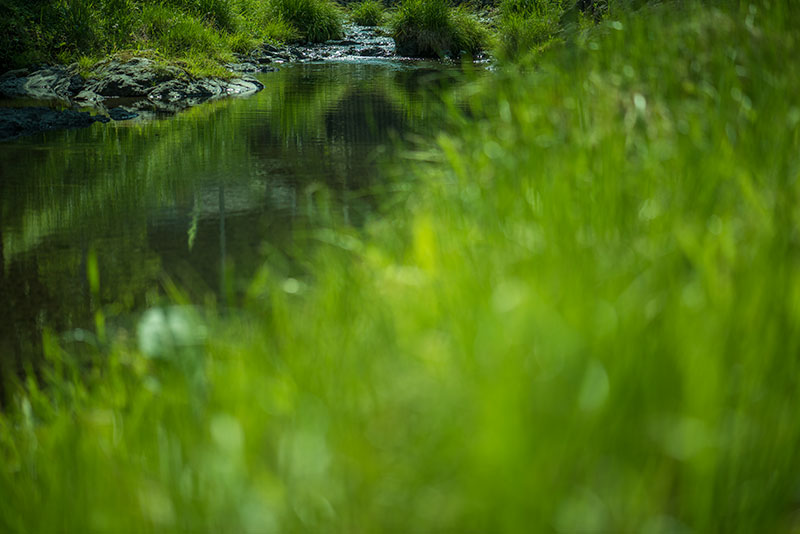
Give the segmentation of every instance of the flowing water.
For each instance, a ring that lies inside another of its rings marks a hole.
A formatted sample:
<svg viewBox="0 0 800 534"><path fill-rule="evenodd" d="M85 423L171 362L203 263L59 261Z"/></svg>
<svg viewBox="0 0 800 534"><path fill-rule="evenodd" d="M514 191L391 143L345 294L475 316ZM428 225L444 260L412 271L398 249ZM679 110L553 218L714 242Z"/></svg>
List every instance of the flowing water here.
<svg viewBox="0 0 800 534"><path fill-rule="evenodd" d="M381 180L378 161L405 132L430 129L441 103L432 87L449 69L440 65L373 61L289 65L277 72L259 75L267 88L253 97L210 102L174 116L94 125L87 129L46 133L0 144L0 351L3 374L19 372L22 361L41 352L42 333L46 329L62 334L91 328L93 310L101 309L113 317L131 316L168 298L164 288L176 285L193 301L235 299L271 250L290 257L298 235L317 226L321 195L334 199L325 208L336 212L327 216L357 226L374 208ZM95 254L100 276L100 294L93 298L86 270Z"/></svg>

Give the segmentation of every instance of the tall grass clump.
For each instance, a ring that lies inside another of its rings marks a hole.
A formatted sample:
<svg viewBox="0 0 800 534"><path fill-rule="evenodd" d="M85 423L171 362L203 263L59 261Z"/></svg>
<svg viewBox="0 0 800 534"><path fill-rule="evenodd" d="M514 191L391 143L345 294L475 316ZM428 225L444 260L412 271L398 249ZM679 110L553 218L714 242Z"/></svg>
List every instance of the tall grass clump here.
<svg viewBox="0 0 800 534"><path fill-rule="evenodd" d="M261 0L239 0L239 9L242 16L240 21L238 34L253 38L262 42L287 42L296 40L299 36L298 31L282 18L272 6L269 1Z"/></svg>
<svg viewBox="0 0 800 534"><path fill-rule="evenodd" d="M454 112L446 131L412 149L395 172L402 195L360 231L339 223L320 200L320 229L300 232L318 245L299 260L308 269L298 276L285 255L273 250L239 306L219 315L186 307L153 310L135 331L110 328L98 348L70 345L51 332L42 341L49 363L16 386L0 418L0 531L7 532L560 532L795 532L798 524L800 328L800 41L796 36L800 6L756 0L742 5L667 4L613 19L569 45L542 55L539 70L503 71L475 88L464 112ZM89 261L93 293L103 281Z"/></svg>
<svg viewBox="0 0 800 534"><path fill-rule="evenodd" d="M343 15L340 8L331 0L272 0L272 6L277 16L297 30L301 38L309 42L322 42L332 39L337 39L343 37Z"/></svg>
<svg viewBox="0 0 800 534"><path fill-rule="evenodd" d="M463 54L476 55L485 48L488 38L488 32L475 17L463 6L453 8L447 0L404 0L395 13L390 24L398 55L410 57L459 57Z"/></svg>
<svg viewBox="0 0 800 534"><path fill-rule="evenodd" d="M352 6L350 18L356 24L364 26L378 26L383 22L384 14L384 8L383 3L379 0L364 0Z"/></svg>
<svg viewBox="0 0 800 534"><path fill-rule="evenodd" d="M193 54L208 53L214 54L222 47L224 42L218 33L198 19L185 16L175 18L157 42L166 53L180 57Z"/></svg>
<svg viewBox="0 0 800 534"><path fill-rule="evenodd" d="M502 0L500 4L496 48L496 53L500 58L513 60L533 50L542 50L552 43L560 28L559 22L569 4L575 4L566 0ZM571 6L573 10L577 11L577 6Z"/></svg>

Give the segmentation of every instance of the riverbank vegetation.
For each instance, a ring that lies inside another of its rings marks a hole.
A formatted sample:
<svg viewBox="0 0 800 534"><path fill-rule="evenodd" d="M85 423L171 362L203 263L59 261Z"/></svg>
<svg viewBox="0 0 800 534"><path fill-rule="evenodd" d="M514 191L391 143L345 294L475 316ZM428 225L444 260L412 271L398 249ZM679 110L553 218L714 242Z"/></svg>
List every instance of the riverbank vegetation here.
<svg viewBox="0 0 800 534"><path fill-rule="evenodd" d="M351 18L354 23L365 26L378 26L383 22L385 9L383 3L378 0L363 0L352 7L351 14Z"/></svg>
<svg viewBox="0 0 800 534"><path fill-rule="evenodd" d="M389 171L396 185L380 216L355 229L329 208L321 190L310 203L316 227L296 233L310 248L298 260L272 250L241 301L223 312L210 300L204 309L182 307L150 312L135 331L110 330L112 319L96 308L96 347L66 346L55 332L43 337L47 363L15 384L0 418L0 528L3 532L216 531L265 532L795 532L798 526L800 362L800 123L800 8L795 2L767 0L711 6L687 0L622 12L539 56L537 69L506 68L474 86L465 110L455 105L444 133L419 142ZM90 254L86 276L93 295L102 291L103 278ZM185 304L181 289L164 282L175 302Z"/></svg>
<svg viewBox="0 0 800 534"><path fill-rule="evenodd" d="M337 39L343 36L342 20L343 16L339 7L330 0L272 0L278 15L293 27L298 29L303 39L310 42L323 42L330 39Z"/></svg>
<svg viewBox="0 0 800 534"><path fill-rule="evenodd" d="M197 74L220 74L223 64L234 61L233 53L247 53L262 44L295 41L320 42L343 37L344 10L332 0L164 0L157 2L138 0L37 0L33 2L2 0L0 4L0 70L40 63L69 63L77 61L87 64L112 54L131 53L161 58L169 62L179 61ZM387 20L399 54L414 57L459 57L463 54L474 56L491 49L499 58L515 61L532 49L540 51L560 40L566 13L579 13L582 18L600 20L583 13L600 13L593 2L577 2L566 0L502 0L491 3L481 19L468 4L455 5L449 0L404 0L391 9ZM385 5L379 0L366 0L351 7L351 20L357 24L375 26L384 23Z"/></svg>
<svg viewBox="0 0 800 534"><path fill-rule="evenodd" d="M403 0L390 22L391 30L398 54L411 57L452 57L457 58L464 54L475 56L486 47L489 36L489 32L467 8L462 6L454 8L448 0Z"/></svg>
<svg viewBox="0 0 800 534"><path fill-rule="evenodd" d="M165 0L157 2L138 0L38 0L31 2L1 0L0 9L0 70L42 62L70 63L82 57L99 58L107 54L123 51L153 51L171 59L185 60L192 68L201 69L230 61L234 52L245 53L265 42L275 43L301 39L317 42L341 34L342 13L331 0Z"/></svg>

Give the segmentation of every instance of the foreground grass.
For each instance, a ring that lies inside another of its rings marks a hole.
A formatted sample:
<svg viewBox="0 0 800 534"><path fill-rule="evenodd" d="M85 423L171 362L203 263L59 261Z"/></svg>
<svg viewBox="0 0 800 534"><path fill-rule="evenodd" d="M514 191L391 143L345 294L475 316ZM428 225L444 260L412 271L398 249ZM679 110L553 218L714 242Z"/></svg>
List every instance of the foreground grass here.
<svg viewBox="0 0 800 534"><path fill-rule="evenodd" d="M537 72L503 72L474 94L468 118L454 112L450 133L410 153L397 179L410 190L362 233L338 224L319 208L330 229L314 234L319 243L304 279L291 278L285 258L275 252L252 285L242 310L219 318L211 307L196 316L186 309L148 316L141 329L141 352L119 332L87 371L87 356L45 338L50 365L20 388L0 424L0 528L5 532L93 531L398 532L681 532L793 532L798 528L798 368L800 304L800 118L798 8L791 2L723 10L678 3L607 22L574 44L543 57ZM90 286L102 283L90 265Z"/></svg>

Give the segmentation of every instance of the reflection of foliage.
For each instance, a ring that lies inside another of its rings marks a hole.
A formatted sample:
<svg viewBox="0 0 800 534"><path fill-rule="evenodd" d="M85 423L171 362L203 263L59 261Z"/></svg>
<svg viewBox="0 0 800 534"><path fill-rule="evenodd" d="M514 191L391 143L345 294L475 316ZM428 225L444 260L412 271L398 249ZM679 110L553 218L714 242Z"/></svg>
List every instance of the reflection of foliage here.
<svg viewBox="0 0 800 534"><path fill-rule="evenodd" d="M33 152L38 156L31 162L24 162L18 158L4 158L0 165L4 173L35 177L23 186L35 192L25 206L6 200L6 218L22 216L26 223L18 225L19 231L6 231L3 238L7 257L34 247L46 235L79 225L99 227L121 223L143 206L165 206L173 203L177 186L187 187L192 184L190 178L209 174L218 166L237 157L244 148L220 143L202 144L209 136L205 126L212 125L221 134L232 135L233 124L229 121L217 121L220 110L229 102L216 102L184 112L176 122L164 121L127 124L111 124L102 130L61 132L52 137L66 144L75 143L81 148L67 151L59 145ZM176 164L179 157L182 172L177 172ZM92 140L89 145L78 140ZM5 145L9 151L13 145ZM92 178L83 184L87 176ZM83 187L70 187L79 184Z"/></svg>
<svg viewBox="0 0 800 534"><path fill-rule="evenodd" d="M402 68L380 65L344 63L334 69L318 65L299 65L274 74L259 98L277 115L278 120L269 121L266 125L269 130L282 139L290 139L298 136L328 138L329 134L325 125L332 120L341 124L375 122L375 127L386 129L385 120L373 121L376 115L390 113L411 123L424 121L441 108L441 103L459 77L437 65L431 68L418 67ZM342 104L352 99L364 102L358 109L342 109ZM381 132L375 130L361 133L374 137Z"/></svg>
<svg viewBox="0 0 800 534"><path fill-rule="evenodd" d="M354 141L385 140L393 126L400 131L427 118L441 103L440 93L426 90L439 76L436 71L396 70L379 66L342 64L335 67L309 65L286 68L265 78L266 89L250 99L212 102L187 110L173 119L95 126L91 130L62 132L45 136L55 144L31 152L31 158L23 159L15 146L25 142L4 144L2 149L15 154L0 158L0 173L4 176L31 176L20 185L30 191L24 204L7 195L1 200L7 224L2 237L6 260L37 247L47 236L79 227L95 228L132 226L144 206L170 208L207 183L215 183L221 178L230 181L247 181L253 178L251 162L265 158L269 168L277 165L298 176L308 173L292 171L291 166L324 161L334 154L349 159L347 145ZM251 120L246 111L255 109L265 120ZM60 148L60 142L80 147L71 151Z"/></svg>
<svg viewBox="0 0 800 534"><path fill-rule="evenodd" d="M44 323L59 331L92 322L86 287L74 283L73 277L84 278L86 250L95 244L103 283L100 302L112 315L140 308L157 285L162 268L194 288L192 298L201 299L204 292L217 287L219 265L217 220L219 216L218 185L223 182L228 189L230 248L241 273L251 272L260 260L260 247L251 244L267 237L275 247L284 251L292 240L289 220L317 210L321 184L339 192L369 186L375 175L370 153L377 143L388 140L387 128L404 129L424 118L427 99L413 81L409 74L377 65L291 66L263 77L267 89L248 99L209 102L164 120L96 125L92 129L44 134L31 141L21 140L0 145L0 175L15 179L1 183L2 261L17 283L42 287L33 301L48 308ZM41 337L41 326L32 326L37 311L34 304L17 308L30 316L31 326L9 325L9 340L26 335L35 341ZM344 217L355 221L368 206L351 201ZM31 354L38 351L18 345L11 352ZM161 251L161 242L175 243ZM315 198L310 205L304 195Z"/></svg>
<svg viewBox="0 0 800 534"><path fill-rule="evenodd" d="M42 290L30 296L30 306L17 306L12 315L25 322L24 314L38 315L37 324L13 327L7 342L16 339L12 353L35 357L43 325L60 331L92 322L86 277L86 253L91 244L96 245L102 285L94 306L103 306L111 316L128 313L145 305L148 294L157 284L163 263L150 245L149 226L153 210L171 210L196 188L209 181L216 165L243 155L235 146L201 145L209 138L204 126L213 122L227 103L219 102L193 109L173 120L133 124L112 124L99 128L44 135L33 148L23 140L1 146L0 175L17 177L13 187L6 180L0 200L3 215L2 244L4 265L0 267L9 273L8 291L34 284ZM232 135L220 120L219 131Z"/></svg>
<svg viewBox="0 0 800 534"><path fill-rule="evenodd" d="M434 122L434 110L441 109L442 95L447 84L432 91L424 84L418 84L413 69L398 69L381 65L344 63L333 68L325 65L299 65L277 72L261 93L259 106L272 119L265 121L262 128L250 137L255 149L264 153L269 146L277 167L274 172L288 174L302 181L304 176L327 176L328 185L349 183L366 185L371 177L363 173L367 167L359 168L365 161L353 154L379 142L388 142L392 131L407 131L417 125ZM308 143L309 139L325 141Z"/></svg>

